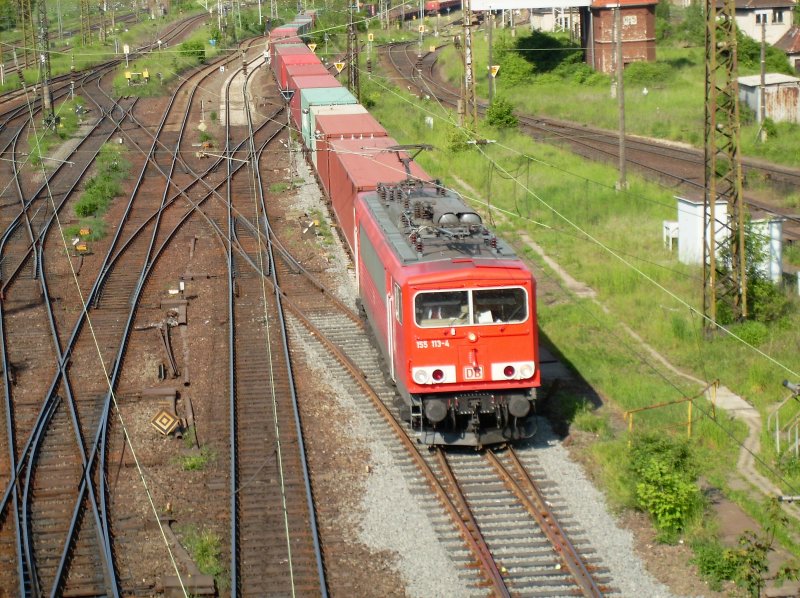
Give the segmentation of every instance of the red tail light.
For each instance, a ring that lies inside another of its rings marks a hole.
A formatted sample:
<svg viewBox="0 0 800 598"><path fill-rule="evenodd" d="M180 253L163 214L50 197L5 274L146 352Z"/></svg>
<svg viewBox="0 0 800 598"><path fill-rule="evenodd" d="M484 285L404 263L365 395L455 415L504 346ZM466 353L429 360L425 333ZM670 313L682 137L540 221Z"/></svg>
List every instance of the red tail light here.
<svg viewBox="0 0 800 598"><path fill-rule="evenodd" d="M432 372L432 379L437 382L442 381L444 377L444 373L441 369L437 369Z"/></svg>
<svg viewBox="0 0 800 598"><path fill-rule="evenodd" d="M506 378L512 378L515 374L515 369L513 366L509 365L504 368L503 373Z"/></svg>

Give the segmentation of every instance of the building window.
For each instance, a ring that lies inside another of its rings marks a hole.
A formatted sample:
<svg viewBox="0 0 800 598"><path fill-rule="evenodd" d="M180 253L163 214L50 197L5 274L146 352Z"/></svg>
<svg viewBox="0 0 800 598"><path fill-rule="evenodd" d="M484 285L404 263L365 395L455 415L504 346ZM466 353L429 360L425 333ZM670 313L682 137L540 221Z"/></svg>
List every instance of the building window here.
<svg viewBox="0 0 800 598"><path fill-rule="evenodd" d="M772 22L776 24L780 24L783 23L783 11L779 10L774 10L772 16Z"/></svg>
<svg viewBox="0 0 800 598"><path fill-rule="evenodd" d="M756 24L760 24L768 22L767 21L767 13L759 12L755 14L756 18Z"/></svg>

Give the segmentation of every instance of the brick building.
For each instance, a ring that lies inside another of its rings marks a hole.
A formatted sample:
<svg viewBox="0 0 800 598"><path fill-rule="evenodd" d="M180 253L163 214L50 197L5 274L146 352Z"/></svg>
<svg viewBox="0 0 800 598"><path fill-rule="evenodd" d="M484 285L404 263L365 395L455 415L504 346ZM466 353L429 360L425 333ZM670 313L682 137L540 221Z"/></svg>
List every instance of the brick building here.
<svg viewBox="0 0 800 598"><path fill-rule="evenodd" d="M586 49L586 62L596 70L605 73L613 73L616 68L616 49L615 10L620 7L622 19L622 32L621 39L624 64L642 61L654 61L656 57L655 9L658 0L594 0L590 6L581 8L581 30L582 44Z"/></svg>

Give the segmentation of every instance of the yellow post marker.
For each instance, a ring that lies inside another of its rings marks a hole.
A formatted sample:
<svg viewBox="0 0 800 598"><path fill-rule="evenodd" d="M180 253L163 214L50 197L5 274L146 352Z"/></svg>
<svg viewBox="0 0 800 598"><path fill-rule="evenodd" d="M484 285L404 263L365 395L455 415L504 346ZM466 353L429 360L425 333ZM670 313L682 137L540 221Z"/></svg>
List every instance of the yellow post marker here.
<svg viewBox="0 0 800 598"><path fill-rule="evenodd" d="M368 36L368 40L369 42L373 42L374 40L374 35L373 33L369 33Z"/></svg>
<svg viewBox="0 0 800 598"><path fill-rule="evenodd" d="M90 235L92 231L88 228L81 228L79 231L79 235L83 237Z"/></svg>

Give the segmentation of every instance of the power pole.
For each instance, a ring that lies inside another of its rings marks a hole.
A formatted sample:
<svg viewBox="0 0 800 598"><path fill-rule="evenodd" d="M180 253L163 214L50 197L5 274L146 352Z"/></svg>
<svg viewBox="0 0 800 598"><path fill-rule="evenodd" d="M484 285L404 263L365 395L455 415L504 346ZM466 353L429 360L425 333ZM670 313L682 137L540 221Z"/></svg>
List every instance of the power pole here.
<svg viewBox="0 0 800 598"><path fill-rule="evenodd" d="M44 122L46 127L55 127L55 117L52 104L52 97L50 91L50 82L51 76L49 46L49 37L46 2L39 0L37 3L38 7L39 37L40 66L42 75L42 105Z"/></svg>
<svg viewBox="0 0 800 598"><path fill-rule="evenodd" d="M493 101L493 96L494 78L491 72L491 68L493 64L493 38L494 14L490 9L487 14L488 40L488 97L489 105L491 105Z"/></svg>
<svg viewBox="0 0 800 598"><path fill-rule="evenodd" d="M619 119L619 179L617 185L617 190L623 190L627 188L626 170L625 117L624 86L624 60L622 38L622 22L621 7L618 5L615 9L616 64L616 78Z"/></svg>
<svg viewBox="0 0 800 598"><path fill-rule="evenodd" d="M747 318L747 287L745 253L744 208L739 140L738 65L735 20L735 0L724 0L721 9L717 11L716 0L705 0L706 16L705 49L706 76L705 87L705 152L704 235L704 315L708 318L705 333L709 334L716 329L718 303L727 305L735 322ZM718 222L715 208L717 201L725 201L729 210L726 222Z"/></svg>
<svg viewBox="0 0 800 598"><path fill-rule="evenodd" d="M82 44L85 46L91 44L91 29L89 5L89 0L80 0L80 12L81 36Z"/></svg>
<svg viewBox="0 0 800 598"><path fill-rule="evenodd" d="M475 89L474 68L472 50L472 17L471 4L470 0L466 0L464 4L464 17L463 21L464 33L464 93L463 97L464 111L466 116L465 121L471 121L472 129L477 129L477 109ZM470 123L466 122L463 124L466 126Z"/></svg>
<svg viewBox="0 0 800 598"><path fill-rule="evenodd" d="M351 4L349 7L347 43L348 67L348 87L356 98L361 101L360 93L359 70L359 51L357 34L357 30L354 21L354 15L355 5Z"/></svg>
<svg viewBox="0 0 800 598"><path fill-rule="evenodd" d="M761 31L760 66L759 112L759 140L763 143L767 141L767 132L765 127L766 113L766 22L766 18L762 14Z"/></svg>

